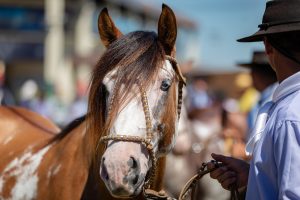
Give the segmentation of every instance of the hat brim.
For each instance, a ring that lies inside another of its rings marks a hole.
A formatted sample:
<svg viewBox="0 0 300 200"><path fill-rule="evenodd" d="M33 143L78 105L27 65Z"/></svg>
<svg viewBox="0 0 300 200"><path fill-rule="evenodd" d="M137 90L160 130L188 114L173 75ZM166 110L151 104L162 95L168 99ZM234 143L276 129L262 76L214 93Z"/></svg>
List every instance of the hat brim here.
<svg viewBox="0 0 300 200"><path fill-rule="evenodd" d="M251 63L238 63L237 65L240 67L246 68L261 67L269 67L270 65L269 64L265 64Z"/></svg>
<svg viewBox="0 0 300 200"><path fill-rule="evenodd" d="M300 31L300 23L291 23L289 24L282 24L274 26L272 26L265 30L260 30L255 33L254 34L237 40L239 42L256 42L263 41L264 37L272 34L283 33L292 32L296 31Z"/></svg>

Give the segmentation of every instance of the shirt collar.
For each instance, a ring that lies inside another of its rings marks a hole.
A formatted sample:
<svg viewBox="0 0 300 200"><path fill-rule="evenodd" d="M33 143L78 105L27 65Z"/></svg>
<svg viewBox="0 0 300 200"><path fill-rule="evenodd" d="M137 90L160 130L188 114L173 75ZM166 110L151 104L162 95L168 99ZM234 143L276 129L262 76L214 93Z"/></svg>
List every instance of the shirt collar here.
<svg viewBox="0 0 300 200"><path fill-rule="evenodd" d="M260 99L259 101L261 105L266 102L269 101L273 100L272 99L272 96L275 90L278 86L278 82L276 82L270 85L261 92Z"/></svg>
<svg viewBox="0 0 300 200"><path fill-rule="evenodd" d="M298 72L296 73L282 81L279 85L274 92L273 97L273 102L276 102L283 97L292 93L298 90L300 90L300 72Z"/></svg>

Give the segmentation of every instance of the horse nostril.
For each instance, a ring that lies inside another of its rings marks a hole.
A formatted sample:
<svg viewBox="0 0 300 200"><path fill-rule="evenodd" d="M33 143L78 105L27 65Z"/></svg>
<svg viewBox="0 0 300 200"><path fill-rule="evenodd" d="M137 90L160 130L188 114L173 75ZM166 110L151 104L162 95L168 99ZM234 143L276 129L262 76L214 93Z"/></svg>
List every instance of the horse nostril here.
<svg viewBox="0 0 300 200"><path fill-rule="evenodd" d="M139 176L137 174L132 181L132 184L135 185L136 185L139 179Z"/></svg>
<svg viewBox="0 0 300 200"><path fill-rule="evenodd" d="M132 156L131 156L128 161L128 163L127 163L130 169L129 173L127 177L128 182L133 185L138 185L140 178L140 169L141 171L139 160L137 160Z"/></svg>
<svg viewBox="0 0 300 200"><path fill-rule="evenodd" d="M102 178L103 179L107 181L109 180L109 177L107 169L104 163L104 159L105 160L103 157L101 164L102 165L100 175Z"/></svg>
<svg viewBox="0 0 300 200"><path fill-rule="evenodd" d="M138 166L138 164L135 158L131 156L128 162L128 166L133 169L136 169Z"/></svg>

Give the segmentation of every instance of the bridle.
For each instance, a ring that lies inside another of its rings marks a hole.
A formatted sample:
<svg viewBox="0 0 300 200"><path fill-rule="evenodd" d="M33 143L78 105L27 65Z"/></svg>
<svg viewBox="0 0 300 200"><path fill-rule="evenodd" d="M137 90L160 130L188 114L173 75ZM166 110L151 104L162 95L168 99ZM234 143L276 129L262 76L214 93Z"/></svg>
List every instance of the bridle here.
<svg viewBox="0 0 300 200"><path fill-rule="evenodd" d="M157 159L154 150L154 146L152 143L154 137L152 124L149 109L148 100L145 89L140 85L139 87L141 95L141 100L144 114L146 123L146 137L135 136L119 135L112 135L114 136L106 135L101 137L99 142L107 143L109 141L118 141L135 142L143 144L147 148L150 158L152 164L149 172L146 177L145 182L144 189L148 189L151 188L155 178L155 174L157 166ZM182 101L182 89L186 82L180 70L180 68L175 58L167 55L164 57L171 63L173 70L174 70L178 80L178 98L177 107L178 119L179 121L181 111ZM114 86L113 93L110 99L108 110L108 114L109 116L114 100L116 91L116 86Z"/></svg>

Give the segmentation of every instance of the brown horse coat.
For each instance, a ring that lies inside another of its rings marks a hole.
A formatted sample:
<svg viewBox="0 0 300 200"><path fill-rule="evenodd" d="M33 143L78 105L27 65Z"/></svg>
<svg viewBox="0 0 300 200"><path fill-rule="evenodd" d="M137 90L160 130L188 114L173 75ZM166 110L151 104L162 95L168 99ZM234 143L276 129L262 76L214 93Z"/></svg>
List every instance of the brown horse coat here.
<svg viewBox="0 0 300 200"><path fill-rule="evenodd" d="M72 130L68 135L58 142L52 142L53 137L59 132L59 128L48 120L37 114L23 108L7 107L0 106L0 150L1 154L0 167L0 197L4 199L41 199L45 200L62 199L66 200L83 199L114 199L106 189L100 177L94 174L90 164L90 157L93 155L88 155L89 150L84 142L86 138L85 131L85 124L84 122ZM25 187L23 184L30 179L36 184L34 187ZM162 181L158 179L156 188L160 190ZM144 199L141 195L135 199ZM159 174L158 177L163 177Z"/></svg>
<svg viewBox="0 0 300 200"><path fill-rule="evenodd" d="M89 168L86 156L84 151L83 138L82 128L83 124L73 131L73 132L58 143L50 141L59 130L56 126L46 119L33 112L20 108L16 108L0 107L0 150L1 154L0 167L0 197L6 199L80 199L87 177Z"/></svg>

